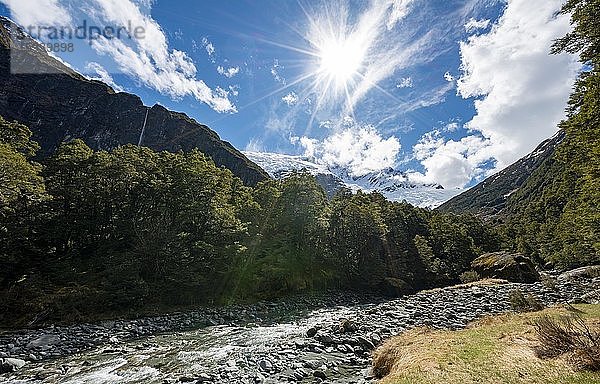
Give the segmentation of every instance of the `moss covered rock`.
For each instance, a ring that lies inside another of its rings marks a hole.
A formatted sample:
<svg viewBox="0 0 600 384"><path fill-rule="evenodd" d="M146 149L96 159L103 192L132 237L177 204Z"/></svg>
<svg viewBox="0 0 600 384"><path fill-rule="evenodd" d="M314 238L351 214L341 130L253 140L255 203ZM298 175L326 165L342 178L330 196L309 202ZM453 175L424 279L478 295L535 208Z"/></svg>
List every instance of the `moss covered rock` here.
<svg viewBox="0 0 600 384"><path fill-rule="evenodd" d="M496 252L482 255L477 258L471 263L472 269L478 273L482 278L497 278L519 283L533 283L540 280L540 276L533 263L530 259L521 254L512 254L505 252Z"/></svg>

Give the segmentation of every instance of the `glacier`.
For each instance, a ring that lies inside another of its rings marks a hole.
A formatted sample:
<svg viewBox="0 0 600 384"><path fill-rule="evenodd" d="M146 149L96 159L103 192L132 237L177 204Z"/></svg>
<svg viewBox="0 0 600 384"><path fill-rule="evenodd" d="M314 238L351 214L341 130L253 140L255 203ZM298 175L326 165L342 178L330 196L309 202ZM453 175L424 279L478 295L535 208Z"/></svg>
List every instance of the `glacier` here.
<svg viewBox="0 0 600 384"><path fill-rule="evenodd" d="M323 187L330 197L343 186L355 191L361 190L367 193L377 191L391 201L405 201L416 206L433 209L455 196L465 191L464 189L446 189L438 184L432 184L418 183L410 180L405 172L389 168L359 176L352 176L348 169L341 167L329 167L324 164L320 164L305 156L260 152L244 151L244 155L263 169L272 177L276 179L282 179L294 172L305 171L313 175Z"/></svg>

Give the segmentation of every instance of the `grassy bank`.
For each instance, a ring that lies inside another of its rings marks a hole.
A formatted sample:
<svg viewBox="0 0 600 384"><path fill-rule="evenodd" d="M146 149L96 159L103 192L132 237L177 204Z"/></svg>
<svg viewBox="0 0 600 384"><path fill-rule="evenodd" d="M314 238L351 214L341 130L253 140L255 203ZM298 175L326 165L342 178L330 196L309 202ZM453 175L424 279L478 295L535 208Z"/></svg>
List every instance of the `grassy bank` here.
<svg viewBox="0 0 600 384"><path fill-rule="evenodd" d="M374 353L374 371L385 378L380 382L384 384L455 383L579 383L583 384L600 383L600 372L588 372L575 370L565 357L543 360L537 357L533 349L538 343L532 322L544 314L555 316L568 314L568 310L564 308L554 308L538 312L522 314L510 314L486 318L473 323L466 329L459 331L440 331L421 328L409 331L388 341ZM577 305L577 309L582 311L582 316L588 324L596 327L600 326L600 305Z"/></svg>

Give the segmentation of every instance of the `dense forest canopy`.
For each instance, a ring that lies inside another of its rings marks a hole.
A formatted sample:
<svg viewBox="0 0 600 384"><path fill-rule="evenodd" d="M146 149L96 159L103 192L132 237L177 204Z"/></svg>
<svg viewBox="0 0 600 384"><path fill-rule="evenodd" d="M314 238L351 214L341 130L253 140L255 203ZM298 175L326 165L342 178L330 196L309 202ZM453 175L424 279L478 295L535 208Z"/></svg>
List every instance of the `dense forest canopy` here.
<svg viewBox="0 0 600 384"><path fill-rule="evenodd" d="M473 217L436 213L403 203L392 203L379 194L352 193L344 189L330 201L312 175L299 173L280 181L270 179L254 188L247 187L227 169L220 168L198 151L183 153L156 152L147 148L127 145L108 152L91 150L80 139L65 143L42 166L30 160L37 149L26 126L0 120L2 142L0 146L2 184L0 206L2 312L5 318L48 311L48 315L138 308L143 307L189 305L270 298L287 294L332 288L354 289L394 295L456 281L479 253L499 249L498 236Z"/></svg>

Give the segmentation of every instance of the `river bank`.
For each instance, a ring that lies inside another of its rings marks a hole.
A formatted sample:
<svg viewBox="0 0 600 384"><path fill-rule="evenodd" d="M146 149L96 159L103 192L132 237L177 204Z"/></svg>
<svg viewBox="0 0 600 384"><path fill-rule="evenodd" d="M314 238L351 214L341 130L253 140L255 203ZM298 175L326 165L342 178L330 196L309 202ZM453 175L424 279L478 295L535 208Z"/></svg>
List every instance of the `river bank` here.
<svg viewBox="0 0 600 384"><path fill-rule="evenodd" d="M600 288L600 278L557 279L553 285L538 283L529 285L507 283L488 285L470 285L438 289L383 302L365 303L358 296L345 301L341 298L322 298L314 306L330 303L317 309L298 310L295 304L284 304L263 317L247 307L236 307L237 313L210 313L215 324L201 324L206 317L192 313L131 321L118 321L62 328L58 327L1 335L0 350L4 357L20 357L30 361L16 372L0 376L0 383L41 382L84 383L166 383L174 382L255 383L316 382L361 383L370 382L371 350L390 337L408 329L423 325L441 329L459 329L478 317L510 312L509 293L516 289L532 294L546 305L581 301L581 297ZM269 304L262 304L262 310L269 313ZM18 348L14 354L12 348Z"/></svg>

